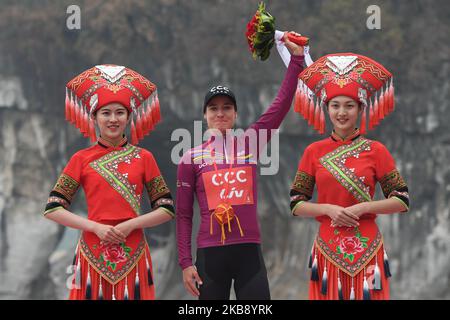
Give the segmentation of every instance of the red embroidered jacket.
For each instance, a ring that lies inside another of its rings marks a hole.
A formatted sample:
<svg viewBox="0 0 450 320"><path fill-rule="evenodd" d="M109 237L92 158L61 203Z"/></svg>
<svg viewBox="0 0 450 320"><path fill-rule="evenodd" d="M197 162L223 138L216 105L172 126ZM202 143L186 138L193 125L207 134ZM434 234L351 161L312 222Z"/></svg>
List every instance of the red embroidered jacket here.
<svg viewBox="0 0 450 320"><path fill-rule="evenodd" d="M127 143L126 138L116 148L100 138L97 144L91 147L81 150L74 154L58 179L56 185L50 193L44 214L54 211L62 207L67 209L80 186L84 188L88 210L88 219L96 221L105 220L116 220L133 218L140 214L141 201L145 186L153 209L161 207L170 215L174 217L173 201L169 190L162 176L152 153L146 150Z"/></svg>

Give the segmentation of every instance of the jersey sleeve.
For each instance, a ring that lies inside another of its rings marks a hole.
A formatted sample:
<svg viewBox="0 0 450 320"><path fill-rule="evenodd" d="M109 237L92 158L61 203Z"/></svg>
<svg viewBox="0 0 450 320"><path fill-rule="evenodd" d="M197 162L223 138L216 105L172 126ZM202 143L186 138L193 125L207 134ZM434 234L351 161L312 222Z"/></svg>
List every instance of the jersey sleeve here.
<svg viewBox="0 0 450 320"><path fill-rule="evenodd" d="M257 155L272 138L272 130L278 129L289 110L297 87L298 79L298 75L302 72L304 64L304 56L292 56L284 78L276 96L265 112L260 116L258 120L247 129L245 134L248 136L255 134L257 143L249 146L252 154Z"/></svg>
<svg viewBox="0 0 450 320"><path fill-rule="evenodd" d="M176 200L177 204L176 229L178 253L179 265L183 269L193 265L191 251L191 242L193 219L193 210L195 187L195 176L194 165L193 165L190 152L188 151L183 157L178 165L177 174L177 191Z"/></svg>

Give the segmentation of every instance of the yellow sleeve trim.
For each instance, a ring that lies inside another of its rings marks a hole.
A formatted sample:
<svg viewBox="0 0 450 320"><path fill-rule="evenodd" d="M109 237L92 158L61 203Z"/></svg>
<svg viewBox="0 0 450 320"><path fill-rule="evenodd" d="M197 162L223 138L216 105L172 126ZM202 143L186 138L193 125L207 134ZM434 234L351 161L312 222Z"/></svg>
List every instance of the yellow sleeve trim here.
<svg viewBox="0 0 450 320"><path fill-rule="evenodd" d="M170 215L173 220L175 218L175 214L171 211L163 207L159 207L158 209L161 209Z"/></svg>
<svg viewBox="0 0 450 320"><path fill-rule="evenodd" d="M401 212L408 212L409 210L409 208L404 201L399 198L395 196L393 196L389 198L395 199L402 203L404 206L406 210Z"/></svg>
<svg viewBox="0 0 450 320"><path fill-rule="evenodd" d="M63 206L59 206L54 208L53 208L45 211L43 214L45 216L49 213L56 211L60 209L64 209L64 207Z"/></svg>
<svg viewBox="0 0 450 320"><path fill-rule="evenodd" d="M294 207L291 212L292 214L292 215L296 216L295 213L295 211L299 205L305 202L306 201L299 201Z"/></svg>

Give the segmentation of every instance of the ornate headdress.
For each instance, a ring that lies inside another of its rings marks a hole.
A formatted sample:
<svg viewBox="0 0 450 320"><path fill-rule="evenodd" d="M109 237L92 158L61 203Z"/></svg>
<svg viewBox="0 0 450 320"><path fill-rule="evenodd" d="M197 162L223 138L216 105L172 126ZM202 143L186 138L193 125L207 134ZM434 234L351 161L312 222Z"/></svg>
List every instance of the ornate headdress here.
<svg viewBox="0 0 450 320"><path fill-rule="evenodd" d="M155 85L137 72L123 66L111 65L98 65L83 72L67 83L66 88L66 95L65 106L66 120L72 123L86 137L90 137L93 143L97 140L94 122L91 116L93 112L110 103L119 103L128 109L132 118L131 125L131 132L132 144L137 144L144 136L148 134L161 119L159 102Z"/></svg>
<svg viewBox="0 0 450 320"><path fill-rule="evenodd" d="M369 58L361 55L350 53L338 53L324 56L302 71L299 76L299 82L295 96L294 111L300 113L311 126L321 134L325 133L325 122L324 109L329 100L340 95L347 96L362 104L363 109L360 132L366 134L366 113L369 108L369 130L373 129L382 120L394 110L394 90L392 74L380 64Z"/></svg>

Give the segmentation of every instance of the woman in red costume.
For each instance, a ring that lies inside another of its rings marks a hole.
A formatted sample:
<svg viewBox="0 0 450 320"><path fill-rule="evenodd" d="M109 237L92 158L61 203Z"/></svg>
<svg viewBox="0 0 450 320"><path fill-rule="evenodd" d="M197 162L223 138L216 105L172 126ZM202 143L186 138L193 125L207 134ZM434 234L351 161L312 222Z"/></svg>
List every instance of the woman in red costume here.
<svg viewBox="0 0 450 320"><path fill-rule="evenodd" d="M304 150L290 193L292 214L302 217L313 217L321 224L312 248L309 265L311 269L309 299L389 299L389 279L391 275L382 237L375 221L377 215L409 211L408 188L396 167L393 157L382 143L364 137L366 129L366 114L369 113L369 129L373 129L382 119L394 110L394 91L391 73L378 63L367 57L350 53L325 55L298 75L302 82L298 87L294 108L320 133L325 133L325 111L329 116L334 129L331 136L310 145ZM374 200L375 186L378 181L386 199ZM317 189L317 203L310 202L315 185ZM360 129L356 128L359 115L361 119Z"/></svg>
<svg viewBox="0 0 450 320"><path fill-rule="evenodd" d="M122 66L110 65L100 65L85 71L67 83L66 106L66 119L74 125L95 144L74 154L59 177L55 186L51 192L44 213L45 217L65 226L81 230L82 234L78 242L74 258L74 277L70 291L70 299L155 299L152 264L149 248L144 236L143 229L161 224L174 218L174 210L171 195L151 152L135 146L160 120L159 104L155 85L138 73ZM80 185L84 191L88 207L87 219L67 211ZM150 213L141 215L141 200L144 190L148 193L152 209ZM128 142L124 132L130 121L132 144ZM100 134L97 140L96 125Z"/></svg>

